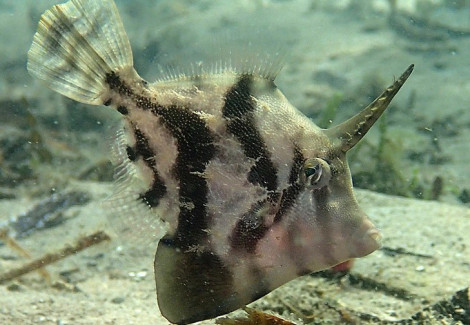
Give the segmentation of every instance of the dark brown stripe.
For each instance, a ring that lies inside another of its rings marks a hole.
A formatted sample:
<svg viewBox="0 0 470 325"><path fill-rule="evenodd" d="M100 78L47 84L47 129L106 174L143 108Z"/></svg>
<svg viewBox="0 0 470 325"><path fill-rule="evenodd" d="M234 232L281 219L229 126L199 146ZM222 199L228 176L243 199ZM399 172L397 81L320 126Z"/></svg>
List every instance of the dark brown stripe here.
<svg viewBox="0 0 470 325"><path fill-rule="evenodd" d="M137 155L134 148L130 146L127 146L126 149L126 153L129 160L133 162L136 161L137 157Z"/></svg>
<svg viewBox="0 0 470 325"><path fill-rule="evenodd" d="M228 119L237 118L242 118L246 114L255 110L255 105L251 97L251 89L253 81L251 76L244 74L240 78L236 84L228 90L225 96L225 103L223 109L223 113L224 117Z"/></svg>
<svg viewBox="0 0 470 325"><path fill-rule="evenodd" d="M297 199L300 193L303 188L300 184L296 183L291 185L285 189L283 190L282 195L281 201L279 209L276 214L274 220L275 223L280 222L285 214L293 206Z"/></svg>
<svg viewBox="0 0 470 325"><path fill-rule="evenodd" d="M127 115L128 113L128 109L124 106L119 106L117 109L117 111L123 115Z"/></svg>
<svg viewBox="0 0 470 325"><path fill-rule="evenodd" d="M152 187L147 191L139 195L139 198L147 204L152 207L157 207L161 198L166 194L166 187L163 180L160 176L157 170L156 165L156 154L152 151L150 147L147 139L141 131L134 127L134 135L136 140L136 144L134 150L129 150L129 146L127 150L128 157L134 158L134 162L140 155L145 165L146 165L152 170L153 174L153 180Z"/></svg>
<svg viewBox="0 0 470 325"><path fill-rule="evenodd" d="M246 74L241 76L238 82L226 92L223 110L223 115L227 122L227 128L229 132L235 136L240 143L247 157L253 159L255 163L249 172L248 179L252 184L258 184L270 191L276 191L278 186L277 181L277 170L270 158L270 154L255 124L253 113L255 109L255 104L251 95L251 89L253 81L251 76Z"/></svg>
<svg viewBox="0 0 470 325"><path fill-rule="evenodd" d="M106 74L105 79L106 84L113 90L119 93L120 95L132 98L135 98L136 96L128 85L124 83L116 73L112 71L112 72Z"/></svg>
<svg viewBox="0 0 470 325"><path fill-rule="evenodd" d="M195 113L186 108L180 107L155 107L151 111L162 118L162 122L175 138L177 142L178 153L173 170L176 178L179 182L180 213L178 220L178 226L174 239L177 246L181 248L188 248L196 243L203 241L207 236L208 219L206 209L208 190L207 180L201 175L205 170L206 166L215 155L214 136L209 129L203 120Z"/></svg>
<svg viewBox="0 0 470 325"><path fill-rule="evenodd" d="M111 89L132 100L136 106L144 110L149 110L156 116L161 117L162 123L169 131L176 140L178 153L173 169L175 177L179 182L180 213L178 219L178 225L172 244L182 249L187 249L192 246L203 241L207 238L208 219L206 209L208 190L206 179L201 175L205 170L206 166L215 155L214 136L205 123L198 115L186 107L178 107L174 106L164 107L152 102L149 98L133 93L132 89L115 73L109 73L106 77L106 82Z"/></svg>
<svg viewBox="0 0 470 325"><path fill-rule="evenodd" d="M150 206L153 207L157 207L159 204L160 200L166 193L166 187L162 181L160 177L159 179L154 179L152 186L149 190L144 193L139 195L140 200L141 199Z"/></svg>
<svg viewBox="0 0 470 325"><path fill-rule="evenodd" d="M299 175L302 169L305 159L300 149L296 145L294 148L294 155L291 169L289 177L289 181L290 185L285 189L283 190L279 209L276 214L274 220L275 223L281 221L284 214L293 206L304 187L300 184L299 179Z"/></svg>
<svg viewBox="0 0 470 325"><path fill-rule="evenodd" d="M263 209L269 209L268 205L275 204L280 195L277 192L278 183L277 178L277 170L272 161L271 156L255 124L254 116L255 104L251 95L251 90L253 81L252 76L246 74L241 76L237 83L225 93L225 101L222 113L227 122L227 128L228 132L234 135L241 145L245 155L255 162L247 176L248 181L253 184L256 184L268 190L268 196L267 200L257 202L249 211L242 215L231 235L230 239L232 248L236 250L240 250L249 253L254 253L258 242L264 237L269 228L264 222L266 211L259 211Z"/></svg>
<svg viewBox="0 0 470 325"><path fill-rule="evenodd" d="M269 228L264 223L265 212L261 211L269 204L267 200L261 201L254 204L251 209L240 218L232 232L230 239L231 247L236 250L251 253L255 252L258 241L264 237Z"/></svg>
<svg viewBox="0 0 470 325"><path fill-rule="evenodd" d="M291 169L289 177L289 184L294 184L298 182L299 180L299 175L305 161L305 158L300 148L296 145L294 145L294 155Z"/></svg>

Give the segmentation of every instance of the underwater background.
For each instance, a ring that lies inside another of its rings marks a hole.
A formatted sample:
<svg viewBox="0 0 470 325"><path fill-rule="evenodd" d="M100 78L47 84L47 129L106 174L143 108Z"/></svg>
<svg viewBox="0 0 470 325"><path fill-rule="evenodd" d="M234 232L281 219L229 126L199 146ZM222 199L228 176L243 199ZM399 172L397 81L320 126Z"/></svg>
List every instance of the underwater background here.
<svg viewBox="0 0 470 325"><path fill-rule="evenodd" d="M116 1L133 49L136 69L145 79L152 81L191 63L221 61L220 52L249 44L247 51L283 52L286 62L275 82L291 103L322 127L327 128L353 115L379 95L411 63L415 64L414 72L383 117L348 157L359 203L381 230L384 237L382 249L356 262L348 274L320 273L293 281L253 304L255 308L280 316L297 324L411 324L469 324L470 235L470 1L420 0L409 1L361 0L236 0L232 1L190 0ZM113 187L113 167L109 160L114 135L119 128L119 116L110 110L76 103L51 91L26 72L26 56L41 14L58 1L1 0L0 7L0 231L5 229L0 248L0 275L29 261L15 249L12 240L35 258L60 249L81 237L103 229L112 232L105 202ZM109 241L47 267L48 276L35 273L0 283L0 324L168 324L159 314L155 296L153 273L154 247L141 246L136 238L119 238Z"/></svg>

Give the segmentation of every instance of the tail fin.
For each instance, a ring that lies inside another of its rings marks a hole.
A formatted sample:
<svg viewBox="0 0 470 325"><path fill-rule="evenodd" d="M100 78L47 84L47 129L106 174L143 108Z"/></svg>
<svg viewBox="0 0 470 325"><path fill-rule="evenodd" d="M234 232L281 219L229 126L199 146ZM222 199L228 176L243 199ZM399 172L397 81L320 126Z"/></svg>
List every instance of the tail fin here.
<svg viewBox="0 0 470 325"><path fill-rule="evenodd" d="M107 90L105 83L106 74L113 72L120 72L132 69L133 61L131 48L116 6L112 0L71 0L64 4L54 6L43 14L40 21L31 47L28 53L28 71L34 76L45 81L50 88L72 99L89 104L103 104L103 95Z"/></svg>

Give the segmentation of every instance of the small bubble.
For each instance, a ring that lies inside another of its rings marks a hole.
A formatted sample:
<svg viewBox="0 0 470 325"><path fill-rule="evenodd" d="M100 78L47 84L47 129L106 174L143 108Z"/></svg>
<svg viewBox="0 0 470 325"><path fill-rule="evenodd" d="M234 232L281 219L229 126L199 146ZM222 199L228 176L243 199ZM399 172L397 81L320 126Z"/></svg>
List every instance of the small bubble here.
<svg viewBox="0 0 470 325"><path fill-rule="evenodd" d="M143 278L147 276L147 272L145 271L141 271L137 273L136 276L140 278Z"/></svg>

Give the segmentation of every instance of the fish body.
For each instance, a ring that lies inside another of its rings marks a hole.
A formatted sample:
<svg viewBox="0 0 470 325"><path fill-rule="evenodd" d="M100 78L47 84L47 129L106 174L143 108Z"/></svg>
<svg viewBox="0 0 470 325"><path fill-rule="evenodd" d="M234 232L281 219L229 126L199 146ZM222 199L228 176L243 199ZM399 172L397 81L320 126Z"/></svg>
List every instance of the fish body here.
<svg viewBox="0 0 470 325"><path fill-rule="evenodd" d="M391 86L373 102L350 120L328 130L321 129L289 103L273 81L280 67L274 61L255 67L231 65L149 83L141 78L134 69L131 49L116 7L112 1L72 0L64 4L55 6L43 14L28 56L28 70L54 90L72 99L89 104L110 106L121 114L125 122L126 142L118 149L125 171L135 170L144 184L135 199L147 208L144 216L132 214L132 218L147 218L150 224L164 222L167 230L157 245L154 263L157 298L162 315L173 323L186 324L222 315L248 304L298 276L328 268L350 259L367 255L378 248L380 234L359 207L354 197L346 152L360 140L382 113L411 73L412 66Z"/></svg>

